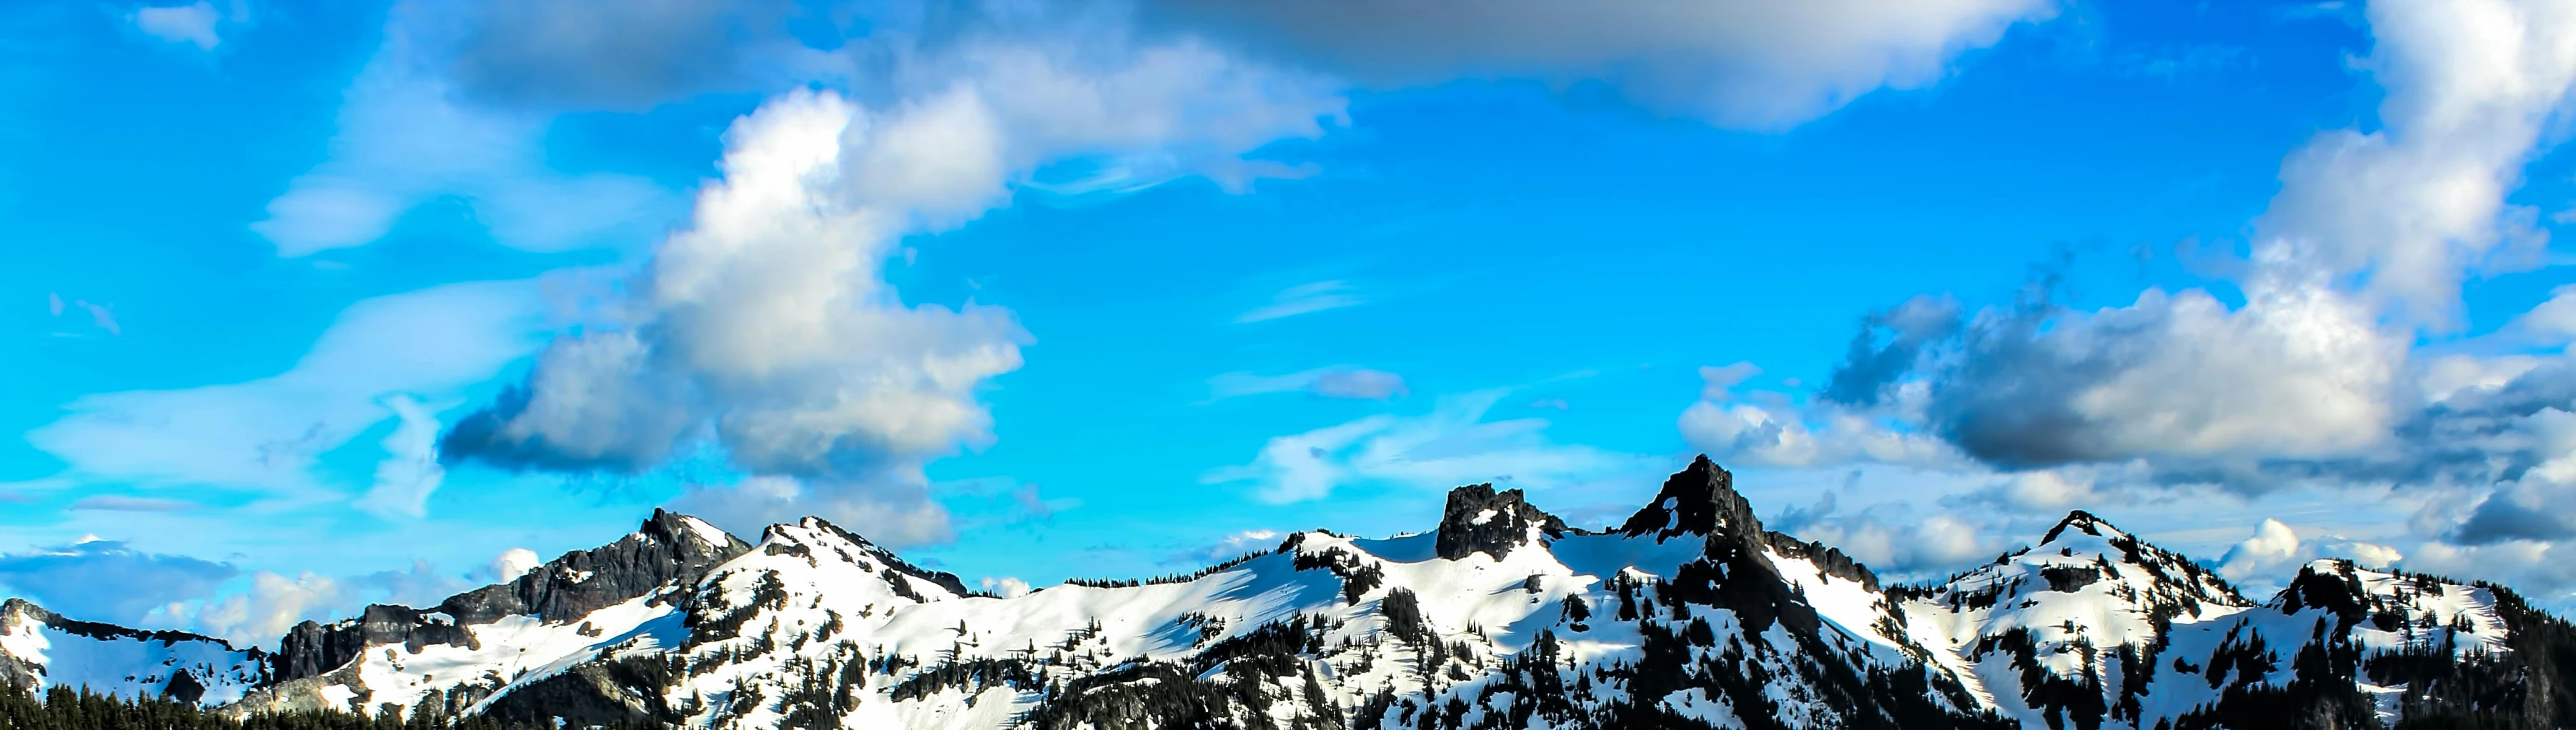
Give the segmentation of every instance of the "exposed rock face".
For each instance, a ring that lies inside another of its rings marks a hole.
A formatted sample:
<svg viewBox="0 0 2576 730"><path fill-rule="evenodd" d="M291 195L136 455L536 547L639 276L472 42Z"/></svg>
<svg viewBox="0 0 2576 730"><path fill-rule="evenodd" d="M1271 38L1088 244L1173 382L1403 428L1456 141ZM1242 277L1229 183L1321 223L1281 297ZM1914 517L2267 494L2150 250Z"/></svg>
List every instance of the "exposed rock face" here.
<svg viewBox="0 0 2576 730"><path fill-rule="evenodd" d="M711 567L749 550L749 545L727 534L719 544L685 523L686 517L657 508L653 516L628 538L593 550L569 553L508 583L494 585L450 597L437 608L463 624L481 625L509 615L536 614L549 623L574 620L600 608L630 600L672 581L691 581Z"/></svg>
<svg viewBox="0 0 2576 730"><path fill-rule="evenodd" d="M693 582L709 569L749 550L751 546L730 535L697 528L684 516L658 509L637 531L616 542L592 550L567 553L513 580L454 595L430 610L388 605L369 605L359 618L324 625L309 621L298 624L285 636L273 664L277 682L312 677L345 665L367 646L401 644L414 651L432 644L462 645L473 640L463 626L488 624L510 615L536 615L550 624L576 620L599 609L637 598L667 584Z"/></svg>
<svg viewBox="0 0 2576 730"><path fill-rule="evenodd" d="M1703 455L1667 480L1653 501L1632 515L1618 530L1633 537L1653 535L1659 542L1687 534L1736 541L1755 554L1765 547L1787 557L1811 560L1827 574L1861 583L1874 591L1879 588L1878 579L1868 568L1836 549L1817 542L1805 542L1785 534L1766 530L1747 500L1732 488L1732 474Z"/></svg>
<svg viewBox="0 0 2576 730"><path fill-rule="evenodd" d="M1561 536L1568 530L1563 521L1528 504L1519 489L1497 492L1490 483L1454 488L1448 495L1444 515L1437 532L1436 549L1439 557L1456 560L1481 551L1499 560L1507 556L1513 548L1527 544L1533 527L1549 538Z"/></svg>

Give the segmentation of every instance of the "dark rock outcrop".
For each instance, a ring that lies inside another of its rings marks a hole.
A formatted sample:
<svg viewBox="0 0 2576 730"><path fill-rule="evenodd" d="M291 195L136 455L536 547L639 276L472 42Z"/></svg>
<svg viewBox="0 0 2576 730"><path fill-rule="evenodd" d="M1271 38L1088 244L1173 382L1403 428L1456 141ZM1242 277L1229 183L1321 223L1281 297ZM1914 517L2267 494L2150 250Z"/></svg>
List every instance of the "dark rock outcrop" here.
<svg viewBox="0 0 2576 730"><path fill-rule="evenodd" d="M633 599L674 581L690 582L714 566L748 551L751 546L728 534L721 545L711 542L687 524L685 516L658 509L633 535L599 548L566 554L510 582L470 591L447 599L436 610L453 616L459 624L480 625L511 615L535 614L550 623L574 620L605 607Z"/></svg>
<svg viewBox="0 0 2576 730"><path fill-rule="evenodd" d="M1437 530L1436 549L1439 557L1455 560L1480 552L1502 560L1514 548L1525 544L1533 526L1549 538L1562 536L1567 529L1563 521L1528 504L1518 489L1497 492L1490 483L1458 487L1449 492L1443 518Z"/></svg>
<svg viewBox="0 0 2576 730"><path fill-rule="evenodd" d="M429 609L384 605L369 605L360 617L326 625L308 621L295 625L281 641L281 650L271 663L276 682L315 676L346 664L368 646L400 644L415 652L429 645L463 645L473 640L463 626L486 624L511 615L536 615L549 623L571 622L602 608L643 596L666 585L691 583L717 565L749 551L750 545L726 533L720 545L688 524L685 516L658 509L636 532L598 549L570 552L511 581L458 594Z"/></svg>
<svg viewBox="0 0 2576 730"><path fill-rule="evenodd" d="M1658 542L1686 535L1737 541L1755 554L1765 547L1786 557L1810 560L1828 575L1861 583L1873 591L1879 588L1878 578L1865 566L1836 549L1817 542L1802 541L1787 534L1766 530L1747 500L1732 488L1732 474L1701 454L1690 466L1670 477L1651 503L1638 510L1617 531L1635 537L1654 535Z"/></svg>

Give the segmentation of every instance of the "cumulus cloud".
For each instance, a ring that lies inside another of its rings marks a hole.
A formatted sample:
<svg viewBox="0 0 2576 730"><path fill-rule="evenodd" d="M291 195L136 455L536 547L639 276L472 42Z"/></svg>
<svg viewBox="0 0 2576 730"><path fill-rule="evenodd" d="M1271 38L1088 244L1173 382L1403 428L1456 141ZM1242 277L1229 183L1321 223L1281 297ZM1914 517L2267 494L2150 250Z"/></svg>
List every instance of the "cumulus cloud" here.
<svg viewBox="0 0 2576 730"><path fill-rule="evenodd" d="M0 590L27 598L74 619L132 624L164 604L207 595L239 572L231 565L183 556L140 552L118 541L94 540L0 556Z"/></svg>
<svg viewBox="0 0 2576 730"><path fill-rule="evenodd" d="M1465 484L1491 482L1540 489L1579 483L1608 473L1635 470L1644 463L1635 457L1580 446L1555 444L1543 437L1548 421L1536 417L1485 422L1484 417L1509 390L1497 389L1444 398L1427 415L1406 417L1378 415L1268 440L1252 463L1213 470L1201 477L1204 483L1248 485L1260 500L1279 503L1321 499L1340 486L1375 482L1424 489L1443 489Z"/></svg>
<svg viewBox="0 0 2576 730"><path fill-rule="evenodd" d="M1822 398L1801 405L1787 395L1771 391L1737 392L1736 385L1758 370L1746 362L1721 368L1702 367L1702 398L1684 411L1677 425L1689 445L1729 464L1763 467L1799 467L1863 462L1940 466L1959 463L1954 451L1937 438L1902 427L1886 414L1850 407ZM1902 412L1902 407L1891 405L1889 409Z"/></svg>
<svg viewBox="0 0 2576 730"><path fill-rule="evenodd" d="M129 15L129 20L143 33L168 42L195 45L199 50L212 51L221 41L216 28L217 22L223 19L223 15L208 0L200 0L190 5L165 7L149 6L139 8Z"/></svg>
<svg viewBox="0 0 2576 730"><path fill-rule="evenodd" d="M1323 398L1370 400L1388 400L1405 394L1409 391L1401 375L1385 371L1346 365L1339 365L1274 376L1265 376L1242 372L1227 373L1209 378L1210 401L1249 395L1289 392L1303 392Z"/></svg>
<svg viewBox="0 0 2576 730"><path fill-rule="evenodd" d="M2016 302L1972 312L1943 298L1919 298L1870 316L1831 379L1807 401L1783 394L1743 393L1714 376L1680 423L1693 445L1755 464L1812 465L1890 460L1889 453L1951 454L1969 467L2003 474L1994 485L1950 502L2042 511L2213 486L2259 496L2293 488L2389 489L2422 506L2407 526L2416 542L2405 549L2320 534L2302 541L2285 524L2269 523L2232 553L2229 571L2256 581L2311 557L2333 555L2479 577L2519 576L2540 592L2566 595L2576 574L2547 564L2561 540L2576 539L2576 470L2569 424L2576 407L2576 368L2562 348L2576 338L2576 296L2562 290L2492 335L2425 348L2462 324L2460 288L2468 278L2534 266L2546 238L2535 210L2509 202L2527 164L2561 140L2576 65L2576 8L2544 2L2387 0L2363 9L2377 44L2359 64L2385 91L2372 127L2322 131L2281 162L2281 189L2249 228L2248 257L2223 268L2225 281L2207 288L2148 289L2126 304L2081 310L2052 300L2047 281ZM1938 443L1917 453L1904 448L1924 437Z"/></svg>
<svg viewBox="0 0 2576 730"><path fill-rule="evenodd" d="M906 305L881 274L902 236L957 226L1007 202L1014 184L1051 159L1150 152L1187 160L1211 175L1237 174L1241 155L1274 139L1318 135L1343 102L1311 79L1229 59L1195 42L1135 43L1116 27L1023 34L1004 29L906 53L889 101L871 104L834 92L799 91L773 99L731 127L720 179L702 189L690 225L664 241L624 307L631 319L557 339L542 355L530 379L491 407L462 419L442 441L442 455L517 468L639 470L652 468L682 449L712 444L755 480L695 487L680 499L729 527L814 513L845 521L890 544L945 540L949 529L920 472L925 461L990 441L990 419L976 395L995 376L1017 369L1027 337L1007 310L975 303Z"/></svg>
<svg viewBox="0 0 2576 730"><path fill-rule="evenodd" d="M2367 65L2386 90L2379 131L2336 130L2320 134L2282 164L2283 187L2255 228L2252 256L2235 282L2245 302L2233 308L2203 289L2148 290L2128 305L2081 312L2037 300L1958 317L1920 317L1920 300L1873 318L1824 396L1845 403L1866 403L1889 388L1920 387L1925 394L1920 425L1976 459L2007 469L2145 459L2174 480L2211 480L2249 489L2313 474L2340 462L2373 461L2403 430L2425 424L2422 385L2451 392L2500 378L2491 368L2453 361L2419 362L2411 350L2419 328L2441 328L2456 309L2459 280L2474 271L2514 265L2516 246L2537 240L2528 227L2531 212L2508 207L2503 200L2576 77L2576 48L2562 42L2576 27L2576 13L2551 5L2496 0L2459 6L2419 2L2375 3L2368 10L2378 44ZM2532 329L2553 327L2545 311Z"/></svg>
<svg viewBox="0 0 2576 730"><path fill-rule="evenodd" d="M1361 305L1369 301L1344 280L1326 280L1292 286L1275 293L1269 302L1239 314L1234 321L1239 324L1261 322L1312 313Z"/></svg>
<svg viewBox="0 0 2576 730"><path fill-rule="evenodd" d="M2244 580L2254 576L2257 571L2276 568L2296 557L2300 546L2300 540L2292 529L2276 519L2265 519L2256 528L2252 536L2234 546L2220 560L2219 573L2232 580Z"/></svg>
<svg viewBox="0 0 2576 730"><path fill-rule="evenodd" d="M1908 519L1895 516L1902 507L1889 503L1854 512L1842 512L1833 492L1827 491L1811 506L1787 510L1779 517L1766 522L1766 527L1806 540L1819 541L1835 547L1887 577L1933 577L1986 560L2009 547L1984 526L1953 515L1935 514Z"/></svg>
<svg viewBox="0 0 2576 730"><path fill-rule="evenodd" d="M2267 518L2258 524L2251 535L2228 550L2218 563L2217 572L2253 595L2279 590L2298 567L2318 558L2342 558L2370 568L2387 568L2405 559L2405 555L2388 546L2349 539L2339 535L2322 535L2303 540L2293 528L2279 520Z"/></svg>
<svg viewBox="0 0 2576 730"><path fill-rule="evenodd" d="M290 627L303 620L325 618L351 601L348 588L332 578L306 572L294 578L263 571L253 575L249 589L205 606L194 614L195 627L202 632L241 646L275 645Z"/></svg>
<svg viewBox="0 0 2576 730"><path fill-rule="evenodd" d="M1152 0L1147 3L1164 21L1217 36L1270 54L1304 60L1377 86L1437 83L1456 76L1529 77L1563 84L1592 78L1605 81L1641 103L1742 128L1777 129L1815 118L1880 87L1920 88L1941 80L1950 61L1966 50L1993 44L2015 23L2051 18L2057 6L2048 0L1956 0L1891 4L1841 0L1795 3L1723 0L1717 2L1578 5L1532 0L1455 4L1417 1L1371 2L1365 0L1218 2L1207 0Z"/></svg>
<svg viewBox="0 0 2576 730"><path fill-rule="evenodd" d="M986 577L979 580L979 588L984 592L1006 598L1015 598L1027 595L1031 592L1031 585L1018 577Z"/></svg>
<svg viewBox="0 0 2576 730"><path fill-rule="evenodd" d="M533 551L523 547L515 547L504 551L494 559L488 568L490 572L490 583L499 583L511 581L542 565L544 561Z"/></svg>
<svg viewBox="0 0 2576 730"><path fill-rule="evenodd" d="M533 281L455 284L361 301L348 307L293 367L277 375L252 381L176 390L119 392L84 396L65 406L65 417L29 432L28 442L67 463L63 477L125 481L147 486L220 485L310 496L325 491L310 473L318 458L375 424L402 417L387 400L403 393L450 394L490 378L505 365L533 350L542 324Z"/></svg>

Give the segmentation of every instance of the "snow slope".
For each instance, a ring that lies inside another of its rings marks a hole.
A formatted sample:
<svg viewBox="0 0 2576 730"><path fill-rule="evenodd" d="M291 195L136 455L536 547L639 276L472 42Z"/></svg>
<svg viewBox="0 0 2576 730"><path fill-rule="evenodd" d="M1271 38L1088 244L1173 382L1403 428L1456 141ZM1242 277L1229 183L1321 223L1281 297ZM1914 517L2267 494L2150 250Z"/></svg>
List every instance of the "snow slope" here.
<svg viewBox="0 0 2576 730"><path fill-rule="evenodd" d="M132 694L160 693L178 667L209 680L200 700L238 713L325 708L438 720L474 716L571 726L643 721L710 730L790 728L1910 728L2172 729L2469 725L2504 718L2534 726L2569 725L2576 707L2555 707L2556 656L2576 656L2576 628L2532 610L2507 590L2318 561L2267 602L2253 603L2199 564L2077 511L2032 546L1934 584L1890 587L1839 551L1765 529L1726 471L1703 458L1667 481L1654 499L1615 528L1581 530L1490 484L1457 488L1433 531L1374 540L1315 530L1192 575L1153 581L1077 581L1010 598L985 595L817 518L771 526L751 545L690 517L661 512L623 539L430 607L372 606L356 619L298 626L271 657L184 635L149 635L43 617L27 606L0 625L0 675L23 683L82 681Z"/></svg>
<svg viewBox="0 0 2576 730"><path fill-rule="evenodd" d="M238 650L217 639L179 632L147 632L64 618L27 601L12 599L0 604L0 684L38 690L59 686L92 690L127 697L165 697L212 706L233 702L266 679L263 655L256 649Z"/></svg>

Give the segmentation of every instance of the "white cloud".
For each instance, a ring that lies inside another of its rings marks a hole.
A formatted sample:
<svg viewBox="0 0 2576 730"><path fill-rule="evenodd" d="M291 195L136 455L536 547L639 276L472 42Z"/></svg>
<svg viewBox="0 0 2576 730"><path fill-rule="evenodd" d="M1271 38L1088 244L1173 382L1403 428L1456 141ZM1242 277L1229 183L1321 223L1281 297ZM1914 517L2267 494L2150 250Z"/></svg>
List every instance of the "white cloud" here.
<svg viewBox="0 0 2576 730"><path fill-rule="evenodd" d="M2030 513L2056 514L2075 509L2097 508L2116 497L2095 489L2095 480L2088 475L2076 474L2070 469L2046 469L2007 474L1995 487L1974 496L1979 500Z"/></svg>
<svg viewBox="0 0 2576 730"><path fill-rule="evenodd" d="M405 394L396 394L382 399L381 404L396 415L397 425L381 444L388 456L377 465L373 486L355 503L359 508L384 517L405 516L416 518L426 515L426 500L442 483L445 471L438 461L436 447L441 425L432 408Z"/></svg>
<svg viewBox="0 0 2576 730"><path fill-rule="evenodd" d="M1536 417L1487 422L1484 417L1508 390L1496 389L1443 398L1430 414L1412 417L1380 415L1268 440L1252 463L1210 471L1201 480L1208 484L1249 484L1261 500L1278 503L1324 498L1339 486L1380 481L1419 489L1440 489L1480 482L1506 482L1511 486L1541 489L1578 483L1605 473L1637 468L1639 459L1582 446L1550 443L1542 433L1549 423Z"/></svg>
<svg viewBox="0 0 2576 730"><path fill-rule="evenodd" d="M354 601L348 587L331 578L307 572L291 579L276 573L263 571L253 575L249 590L209 604L195 612L193 620L200 631L240 646L274 645L294 624L307 619L327 619Z"/></svg>
<svg viewBox="0 0 2576 730"><path fill-rule="evenodd" d="M2576 74L2576 9L2559 2L2391 0L2371 3L2365 8L2377 43L2364 65L2387 91L2378 111L2382 127L2379 131L2339 130L2321 134L2283 163L2283 188L2258 224L2262 245L2279 259L2262 263L2337 276L2366 273L2365 290L2437 325L2456 314L2461 276L2471 268L2521 265L2534 260L2513 249L2541 244L2529 229L2538 212L2506 205L2505 194L2518 184L2521 168L2534 155L2553 116L2563 107Z"/></svg>
<svg viewBox="0 0 2576 730"><path fill-rule="evenodd" d="M2237 544L2220 559L2219 573L2231 580L2242 581L2255 576L2259 572L2275 571L2299 556L2300 540L2288 526L2276 519L2267 518L2257 526L2252 536Z"/></svg>
<svg viewBox="0 0 2576 730"><path fill-rule="evenodd" d="M1006 598L1015 598L1027 595L1031 592L1031 585L1018 577L984 577L979 582L980 590Z"/></svg>
<svg viewBox="0 0 2576 730"><path fill-rule="evenodd" d="M397 416L385 400L399 393L445 396L493 377L505 364L532 351L541 325L533 281L454 284L360 301L346 309L303 358L283 374L251 381L178 390L121 392L84 396L65 406L68 415L28 433L29 442L67 463L65 477L155 485L216 485L309 493L322 489L309 472L318 457L371 426Z"/></svg>
<svg viewBox="0 0 2576 730"><path fill-rule="evenodd" d="M1920 88L1936 83L1961 52L1995 43L2012 24L2053 17L2057 4L2048 0L1948 0L1900 3L1830 0L1791 3L1733 0L1693 3L1566 4L1544 0L1509 0L1464 4L1356 0L1219 2L1203 0L1158 0L1147 5L1164 16L1262 51L1307 59L1374 85L1434 84L1457 76L1530 77L1561 83L1600 78L1649 106L1698 115L1729 127L1782 129L1819 116L1879 87Z"/></svg>
<svg viewBox="0 0 2576 730"><path fill-rule="evenodd" d="M2008 543L1991 535L1990 531L1971 521L1950 514L1934 514L1905 522L1887 520L1872 511L1837 516L1829 513L1769 526L1805 540L1819 541L1836 548L1886 577L1914 576L1933 577L1986 560L2008 548Z"/></svg>
<svg viewBox="0 0 2576 730"><path fill-rule="evenodd" d="M1246 311L1236 317L1234 321L1238 324L1260 322L1329 310L1357 306L1368 301L1343 280L1325 280L1288 287L1274 294L1270 302Z"/></svg>
<svg viewBox="0 0 2576 730"><path fill-rule="evenodd" d="M989 417L976 395L994 376L1017 369L1027 337L1006 310L981 304L908 306L882 277L882 265L904 235L953 227L1007 202L1012 187L1048 160L1147 151L1171 154L1186 169L1223 177L1240 173L1239 155L1274 139L1317 135L1343 102L1303 77L1231 60L1192 42L1140 46L1108 30L1077 29L1036 36L970 36L936 48L911 49L890 76L896 98L868 106L833 92L800 91L772 99L728 131L722 178L701 190L691 225L666 239L623 309L636 315L625 324L560 339L544 353L526 389L459 423L443 444L445 454L519 467L643 469L709 437L735 466L773 480L693 490L683 501L703 500L737 525L821 512L890 544L947 539L945 515L925 497L924 462L990 441Z"/></svg>
<svg viewBox="0 0 2576 730"><path fill-rule="evenodd" d="M1792 467L1864 462L1937 466L1958 464L1956 452L1936 437L1895 427L1886 417L1828 402L1816 402L1802 406L1791 402L1786 395L1771 392L1737 393L1734 387L1760 370L1749 363L1738 363L1727 367L1702 367L1701 399L1684 410L1677 425L1689 445L1727 463L1764 467Z"/></svg>
<svg viewBox="0 0 2576 730"><path fill-rule="evenodd" d="M208 0L201 0L190 5L166 7L147 6L139 8L129 15L129 20L142 32L167 42L192 44L201 50L211 51L220 44L220 40L215 25L224 17Z"/></svg>
<svg viewBox="0 0 2576 730"><path fill-rule="evenodd" d="M522 547L515 547L504 551L494 559L489 567L492 583L502 583L512 581L543 564L541 558L532 550Z"/></svg>

